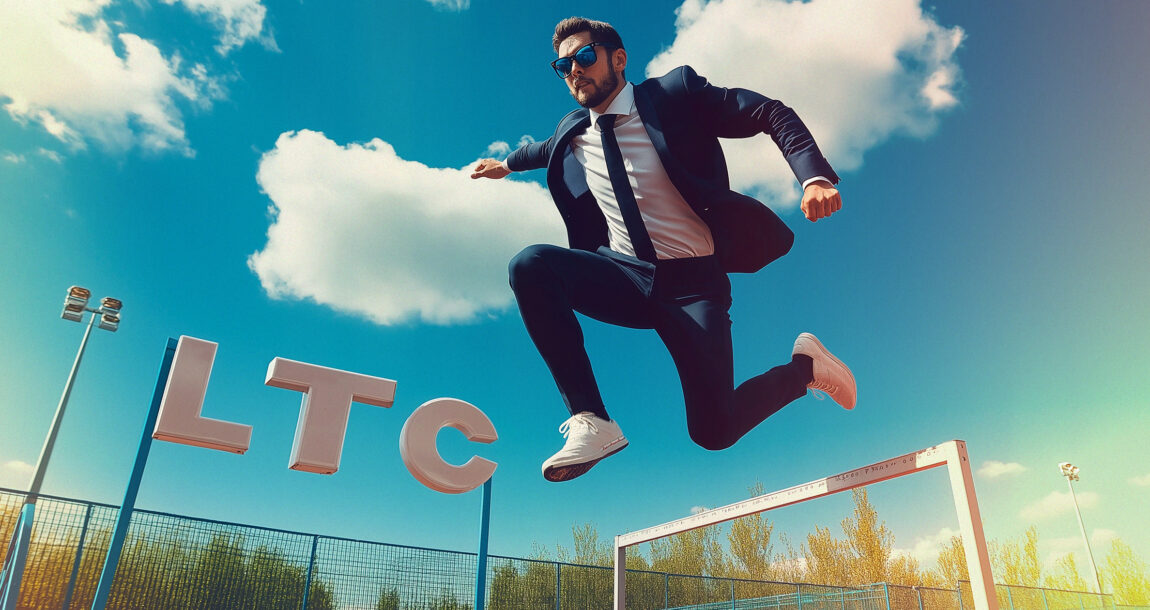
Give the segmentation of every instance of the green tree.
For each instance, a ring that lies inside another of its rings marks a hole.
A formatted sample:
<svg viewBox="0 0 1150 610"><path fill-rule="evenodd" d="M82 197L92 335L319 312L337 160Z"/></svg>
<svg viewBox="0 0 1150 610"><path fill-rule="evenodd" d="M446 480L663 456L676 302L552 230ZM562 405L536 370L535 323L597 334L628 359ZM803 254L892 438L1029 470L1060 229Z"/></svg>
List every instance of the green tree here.
<svg viewBox="0 0 1150 610"><path fill-rule="evenodd" d="M570 556L561 546L559 549L561 561L584 565L607 566L613 565L613 545L605 541L601 541L599 533L595 525L589 521L580 526L572 525L572 532L574 553Z"/></svg>
<svg viewBox="0 0 1150 610"><path fill-rule="evenodd" d="M1086 582L1080 575L1073 553L1067 553L1056 560L1052 573L1045 576L1044 581L1046 587L1068 591L1090 591Z"/></svg>
<svg viewBox="0 0 1150 610"><path fill-rule="evenodd" d="M437 597L433 598L426 607L426 610L470 610L471 605L460 602L453 592L443 590Z"/></svg>
<svg viewBox="0 0 1150 610"><path fill-rule="evenodd" d="M852 578L856 584L878 583L888 581L887 570L894 542L893 534L886 528L885 523L878 520L877 511L869 501L866 487L852 489L852 496L855 505L852 516L843 520L842 525L849 547L854 554L851 573Z"/></svg>
<svg viewBox="0 0 1150 610"><path fill-rule="evenodd" d="M937 561L937 569L935 574L940 582L947 587L953 588L958 586L958 581L969 581L970 577L964 547L961 537L956 535L943 545Z"/></svg>
<svg viewBox="0 0 1150 610"><path fill-rule="evenodd" d="M1111 542L1110 549L1104 561L1101 575L1105 582L1105 586L1113 591L1117 603L1129 605L1150 605L1150 579L1146 565L1134 552L1132 548L1120 539L1116 539Z"/></svg>
<svg viewBox="0 0 1150 610"><path fill-rule="evenodd" d="M757 580L774 580L774 571L772 567L773 551L772 537L774 526L761 512L732 521L728 537L728 545L730 552L730 560L724 571L729 577ZM749 488L751 497L762 495L765 488L761 482Z"/></svg>
<svg viewBox="0 0 1150 610"><path fill-rule="evenodd" d="M1041 587L1042 578L1041 563L1037 552L1038 535L1037 526L1030 526L1020 539L1001 543L993 542L989 545L992 568L996 582L1003 584L1020 585L1032 587Z"/></svg>
<svg viewBox="0 0 1150 610"><path fill-rule="evenodd" d="M395 587L389 588L384 588L382 586L375 606L375 610L400 610L400 601L398 591Z"/></svg>
<svg viewBox="0 0 1150 610"><path fill-rule="evenodd" d="M807 535L806 543L802 549L805 566L804 581L837 586L852 585L852 566L853 558L849 543L834 536L828 528L816 526L815 532Z"/></svg>

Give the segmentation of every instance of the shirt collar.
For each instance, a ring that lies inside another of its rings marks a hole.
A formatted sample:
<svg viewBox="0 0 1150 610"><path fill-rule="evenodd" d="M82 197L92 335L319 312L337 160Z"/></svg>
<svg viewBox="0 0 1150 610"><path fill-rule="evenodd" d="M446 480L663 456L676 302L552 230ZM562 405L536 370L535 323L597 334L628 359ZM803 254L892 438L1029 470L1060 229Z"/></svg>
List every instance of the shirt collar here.
<svg viewBox="0 0 1150 610"><path fill-rule="evenodd" d="M634 88L632 83L627 82L605 111L601 114L609 114L630 115L635 113L635 107ZM592 109L589 109L590 117L593 125L597 125L597 120L601 115Z"/></svg>

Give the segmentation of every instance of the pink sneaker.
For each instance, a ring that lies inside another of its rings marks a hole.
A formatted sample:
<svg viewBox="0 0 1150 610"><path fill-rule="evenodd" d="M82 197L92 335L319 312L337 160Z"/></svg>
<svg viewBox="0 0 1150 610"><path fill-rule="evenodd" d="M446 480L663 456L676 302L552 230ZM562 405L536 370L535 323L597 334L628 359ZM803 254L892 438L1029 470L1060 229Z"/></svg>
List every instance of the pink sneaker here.
<svg viewBox="0 0 1150 610"><path fill-rule="evenodd" d="M796 339L792 354L802 354L812 358L813 379L808 385L808 389L824 392L845 409L854 409L857 391L855 380L849 368L827 350L815 336L809 333L801 333Z"/></svg>

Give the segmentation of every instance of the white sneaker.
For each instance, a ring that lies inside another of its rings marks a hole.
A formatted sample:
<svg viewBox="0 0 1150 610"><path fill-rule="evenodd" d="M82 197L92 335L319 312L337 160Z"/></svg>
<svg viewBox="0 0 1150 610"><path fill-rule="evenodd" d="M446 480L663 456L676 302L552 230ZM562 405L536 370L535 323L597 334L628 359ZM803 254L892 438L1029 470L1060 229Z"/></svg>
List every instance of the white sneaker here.
<svg viewBox="0 0 1150 610"><path fill-rule="evenodd" d="M625 448L628 444L619 426L613 421L608 421L598 417L589 412L581 412L572 416L561 425L559 430L567 439L563 449L544 462L542 468L543 475L546 480L554 482L566 481L580 476L588 471L599 461Z"/></svg>
<svg viewBox="0 0 1150 610"><path fill-rule="evenodd" d="M813 380L808 385L808 389L826 392L833 400L845 409L853 409L856 403L857 388L853 375L849 368L827 350L815 336L809 333L801 333L796 340L792 354L803 354L813 359Z"/></svg>

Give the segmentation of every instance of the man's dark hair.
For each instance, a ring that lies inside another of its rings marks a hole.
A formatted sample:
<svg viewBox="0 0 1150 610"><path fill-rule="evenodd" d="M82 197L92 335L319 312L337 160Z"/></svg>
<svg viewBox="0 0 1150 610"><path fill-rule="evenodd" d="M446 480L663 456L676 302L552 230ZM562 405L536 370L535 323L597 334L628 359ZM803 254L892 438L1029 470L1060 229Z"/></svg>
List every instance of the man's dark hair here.
<svg viewBox="0 0 1150 610"><path fill-rule="evenodd" d="M590 32L591 42L597 42L616 48L624 48L621 38L614 28L606 22L591 20L580 17L571 17L558 22L553 37L553 47L557 54L561 43L570 36L584 32Z"/></svg>

